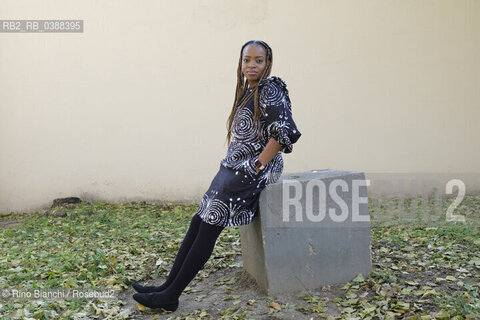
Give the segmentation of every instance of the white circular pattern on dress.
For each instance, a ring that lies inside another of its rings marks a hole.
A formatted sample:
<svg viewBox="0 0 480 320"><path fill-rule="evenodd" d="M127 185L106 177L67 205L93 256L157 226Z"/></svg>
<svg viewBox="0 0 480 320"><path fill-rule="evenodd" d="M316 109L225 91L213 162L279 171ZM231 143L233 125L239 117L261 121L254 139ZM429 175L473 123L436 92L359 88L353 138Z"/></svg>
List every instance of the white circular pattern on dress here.
<svg viewBox="0 0 480 320"><path fill-rule="evenodd" d="M210 203L210 198L207 193L205 193L201 201L197 210L197 212L203 212L209 207Z"/></svg>
<svg viewBox="0 0 480 320"><path fill-rule="evenodd" d="M248 140L252 139L254 142L256 139L256 133L251 131L253 124L253 115L252 111L248 108L244 106L244 107L239 110L237 110L232 128L232 132L235 138L240 141ZM252 138L249 136L252 135Z"/></svg>
<svg viewBox="0 0 480 320"><path fill-rule="evenodd" d="M261 95L262 103L266 104L275 105L282 103L284 101L282 101L284 97L283 90L280 86L270 85L266 85L268 86L267 90L263 90L264 94Z"/></svg>
<svg viewBox="0 0 480 320"><path fill-rule="evenodd" d="M265 145L269 142L267 140L268 138L268 131L267 126L264 119L261 119L261 129L260 131L261 135L259 140L260 140L263 145Z"/></svg>
<svg viewBox="0 0 480 320"><path fill-rule="evenodd" d="M226 220L229 214L228 211L228 206L223 202L218 199L213 199L208 207L207 209L206 207L206 212L208 212L208 223L217 225L221 225L226 223L225 219Z"/></svg>
<svg viewBox="0 0 480 320"><path fill-rule="evenodd" d="M231 141L233 142L231 143L228 151L228 155L225 160L230 163L237 163L242 161L248 159L255 150L254 146L253 146L249 144L239 143L235 141Z"/></svg>
<svg viewBox="0 0 480 320"><path fill-rule="evenodd" d="M237 206L236 208L232 208L230 211L234 213L230 215L231 224L236 225L240 225L249 223L253 217L254 213L242 206Z"/></svg>
<svg viewBox="0 0 480 320"><path fill-rule="evenodd" d="M285 95L289 96L288 95L288 91L285 84L283 83L280 85L275 85L271 82L265 81L265 83L262 79L261 83L264 83L265 89L261 91L261 93L259 97L259 101L260 105L264 106L269 105L279 105L285 102Z"/></svg>
<svg viewBox="0 0 480 320"><path fill-rule="evenodd" d="M229 226L233 226L244 225L250 223L256 213L254 211L242 205L229 203L228 207L222 200L214 199L204 195L202 200L196 213L205 221L211 224Z"/></svg>
<svg viewBox="0 0 480 320"><path fill-rule="evenodd" d="M267 174L265 175L266 185L273 183L275 183L280 177L283 171L283 158L281 157L275 157L271 160L273 169Z"/></svg>

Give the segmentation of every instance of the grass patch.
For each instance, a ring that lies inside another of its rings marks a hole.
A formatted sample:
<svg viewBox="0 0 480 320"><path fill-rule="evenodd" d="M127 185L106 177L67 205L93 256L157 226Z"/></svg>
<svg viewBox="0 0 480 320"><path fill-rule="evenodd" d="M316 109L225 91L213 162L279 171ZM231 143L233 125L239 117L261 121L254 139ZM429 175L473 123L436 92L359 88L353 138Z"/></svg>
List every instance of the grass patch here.
<svg viewBox="0 0 480 320"><path fill-rule="evenodd" d="M398 209L400 199L370 200L372 251L373 270L369 277L346 283L335 299L328 301L316 295L298 299L311 307L299 307L299 318L306 314L312 317L374 319L435 317L439 319L480 319L479 277L480 263L480 197L466 197L454 214L463 214L467 219L467 224L447 223L439 212L445 212L452 200L444 199L439 203L429 202L432 207L413 210L416 199L406 200L410 222L402 218L402 211ZM111 288L122 292L134 282L166 276L192 217L198 206L171 205L138 203L113 204L99 202L70 205L28 215L7 217L22 223L16 227L0 230L0 287L21 289L46 288ZM2 319L68 319L98 316L120 319L132 316L122 306L126 303L117 299L102 302L96 299L44 300L0 299L0 314ZM235 257L241 253L238 228L226 228L221 234L211 258L197 277L198 281L217 269L233 267ZM191 314L192 318L227 318L233 314L239 319L248 318L243 311L235 306L213 315L204 310L196 310ZM427 222L419 219L428 210L441 218ZM283 310L270 307L268 316L282 317ZM328 314L333 303L336 307L337 315ZM248 307L254 310L262 298Z"/></svg>

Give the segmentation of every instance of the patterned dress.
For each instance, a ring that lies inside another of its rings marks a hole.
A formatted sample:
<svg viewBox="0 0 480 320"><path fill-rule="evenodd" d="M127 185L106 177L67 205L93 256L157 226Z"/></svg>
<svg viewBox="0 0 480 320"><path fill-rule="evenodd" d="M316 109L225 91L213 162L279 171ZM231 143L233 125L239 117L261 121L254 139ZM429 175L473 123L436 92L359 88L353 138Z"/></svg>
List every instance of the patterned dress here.
<svg viewBox="0 0 480 320"><path fill-rule="evenodd" d="M196 213L204 221L210 224L226 227L250 224L257 212L260 193L267 185L276 182L282 174L283 168L283 162L282 153L291 153L293 144L298 140L301 135L292 117L291 105L286 84L281 78L273 76L262 80L258 83L259 93L259 106L261 110L260 126L261 130L261 138L257 133L257 127L254 122L254 97L250 98L244 107L236 110L232 126L232 138L225 157L220 162L220 168L203 197ZM264 169L257 174L254 166L254 162L265 147L272 136L283 148L266 164ZM252 125L255 129L251 134ZM246 92L247 96L251 89Z"/></svg>

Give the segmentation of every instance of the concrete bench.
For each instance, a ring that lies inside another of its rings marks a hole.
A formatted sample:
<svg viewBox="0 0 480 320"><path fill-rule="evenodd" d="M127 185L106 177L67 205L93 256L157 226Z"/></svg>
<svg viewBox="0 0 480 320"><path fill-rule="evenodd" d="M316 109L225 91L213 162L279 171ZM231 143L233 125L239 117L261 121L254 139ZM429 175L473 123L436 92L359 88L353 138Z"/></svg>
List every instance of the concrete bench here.
<svg viewBox="0 0 480 320"><path fill-rule="evenodd" d="M288 293L309 289L315 289L325 285L349 282L360 272L367 278L372 268L371 259L370 224L367 196L367 182L363 172L325 169L282 175L277 182L269 185L263 190L260 196L258 216L248 225L240 227L243 267L256 281L260 288L267 294Z"/></svg>

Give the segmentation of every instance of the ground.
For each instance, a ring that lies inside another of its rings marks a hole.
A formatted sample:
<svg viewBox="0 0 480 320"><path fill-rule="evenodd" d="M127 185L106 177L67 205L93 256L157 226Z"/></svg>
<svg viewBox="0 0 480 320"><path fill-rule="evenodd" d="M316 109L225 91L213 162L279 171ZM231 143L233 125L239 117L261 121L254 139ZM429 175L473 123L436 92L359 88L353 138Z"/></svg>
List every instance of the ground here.
<svg viewBox="0 0 480 320"><path fill-rule="evenodd" d="M415 221L394 220L392 203L398 204L398 198L384 201L368 201L371 219L372 259L372 271L366 278L359 274L348 282L287 295L268 296L256 287L254 280L243 271L238 228L230 228L220 236L211 258L180 298L180 306L175 313L163 313L158 310L139 311L133 298L132 282L140 282L148 285L161 284L165 278L196 206L137 203L111 204L101 202L72 204L26 215L11 215L1 219L0 284L3 294L14 287L18 290L89 287L114 289L117 293L113 300L89 299L66 300L6 298L0 299L0 316L4 319L320 319L480 319L480 218L480 197L471 196L464 199L454 212L467 217L467 223L446 222L442 219ZM412 215L413 200L408 200L401 209ZM453 201L444 199L438 212L444 212ZM423 205L417 213L423 214L428 211Z"/></svg>
<svg viewBox="0 0 480 320"><path fill-rule="evenodd" d="M129 302L124 306L132 311L132 319L184 319L188 317L199 318L202 313L204 318L212 317L216 319L223 317L231 320L234 316L238 319L304 319L317 318L315 314L309 310L312 306L300 296L304 296L306 292L300 292L296 294L269 296L263 293L256 285L255 281L241 268L224 268L211 273L208 277L193 282L189 291L181 296L179 309L173 313L154 310L139 311L135 301L130 297L136 292L132 289L125 291L121 299ZM312 291L315 296L327 302L329 314L339 316L335 303L328 302L343 292L338 284L337 286L325 286L320 292ZM146 285L159 285L163 281L151 281ZM237 255L236 263L241 263L241 255ZM303 309L307 312L302 312L297 309Z"/></svg>

